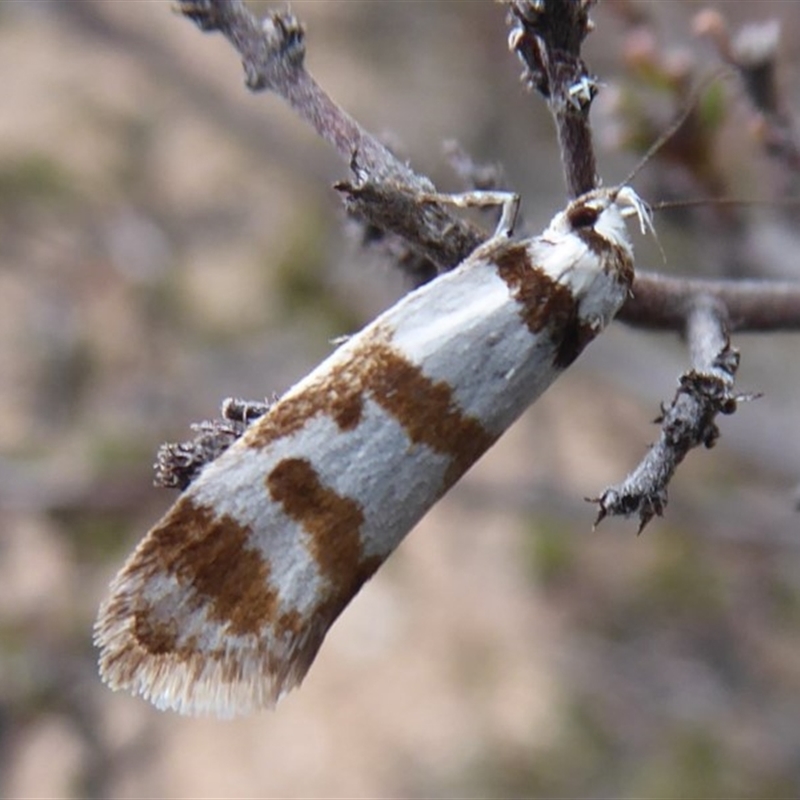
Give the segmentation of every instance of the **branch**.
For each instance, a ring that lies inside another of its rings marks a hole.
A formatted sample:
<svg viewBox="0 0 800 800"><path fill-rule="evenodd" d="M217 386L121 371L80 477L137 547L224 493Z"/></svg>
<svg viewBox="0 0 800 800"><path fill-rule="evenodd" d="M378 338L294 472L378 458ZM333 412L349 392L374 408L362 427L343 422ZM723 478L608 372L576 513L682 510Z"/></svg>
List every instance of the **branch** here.
<svg viewBox="0 0 800 800"><path fill-rule="evenodd" d="M678 466L690 450L701 445L712 448L720 434L715 422L716 414L733 414L739 401L752 398L732 394L735 375L739 362L739 353L730 347L725 306L712 297L700 295L693 300L686 323L686 334L692 358L692 368L680 377L678 390L669 408L662 408L660 437L639 465L621 484L606 489L600 497L591 500L600 506L595 526L609 515L639 515L639 533L653 517L663 515L667 502L667 486Z"/></svg>
<svg viewBox="0 0 800 800"><path fill-rule="evenodd" d="M456 216L448 206L419 202L418 195L434 193L436 188L427 177L419 175L397 158L375 137L364 129L326 94L304 67L305 32L298 20L287 11L271 11L261 23L241 0L179 0L177 9L206 32L218 31L224 35L242 57L247 87L252 91L270 90L280 96L331 145L349 165L354 178L352 183L339 183L336 187L343 195L347 211L372 226L403 238L417 253L434 264L439 272L454 268L487 237L481 230Z"/></svg>
<svg viewBox="0 0 800 800"><path fill-rule="evenodd" d="M800 283L751 280L713 280L678 278L646 272L636 272L632 295L616 318L632 326L654 330L682 330L686 322L688 311L699 296L710 297L727 309L729 331L741 332L800 331Z"/></svg>
<svg viewBox="0 0 800 800"><path fill-rule="evenodd" d="M576 197L597 187L597 176L589 113L591 103L597 91L597 82L580 56L582 42L593 27L587 13L596 0L506 0L517 23L510 33L509 44L527 67L523 78L545 98L555 122L569 197Z"/></svg>
<svg viewBox="0 0 800 800"><path fill-rule="evenodd" d="M388 150L331 100L305 69L305 30L291 13L272 11L262 22L257 19L242 0L179 0L178 10L193 21L205 32L219 31L224 35L242 57L246 85L252 91L270 90L284 98L298 115L313 126L320 136L335 147L342 157L348 160L357 154L361 169L372 174L375 179L395 180L408 185L419 184L421 190L430 191L430 184L392 156Z"/></svg>

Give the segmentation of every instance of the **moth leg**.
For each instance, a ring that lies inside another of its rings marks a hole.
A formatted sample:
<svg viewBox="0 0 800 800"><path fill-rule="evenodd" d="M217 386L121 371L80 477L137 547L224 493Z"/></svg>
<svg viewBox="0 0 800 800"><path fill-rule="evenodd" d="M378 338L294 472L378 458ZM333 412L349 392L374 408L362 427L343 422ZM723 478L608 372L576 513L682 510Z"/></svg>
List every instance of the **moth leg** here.
<svg viewBox="0 0 800 800"><path fill-rule="evenodd" d="M463 208L485 208L495 206L501 206L501 215L494 232L491 238L510 238L517 218L520 200L519 195L513 192L503 191L474 190L469 192L450 194L429 193L421 194L420 199L424 202L437 202Z"/></svg>

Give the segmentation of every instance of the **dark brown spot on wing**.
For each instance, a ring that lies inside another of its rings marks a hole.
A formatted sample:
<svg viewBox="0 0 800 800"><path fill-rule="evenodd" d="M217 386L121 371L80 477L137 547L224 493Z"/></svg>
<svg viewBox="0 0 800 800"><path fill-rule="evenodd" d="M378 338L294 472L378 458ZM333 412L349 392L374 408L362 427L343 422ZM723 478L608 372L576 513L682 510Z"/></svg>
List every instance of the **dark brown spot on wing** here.
<svg viewBox="0 0 800 800"><path fill-rule="evenodd" d="M520 306L520 313L529 330L535 334L547 327L556 330L563 329L578 317L578 301L568 287L559 283L532 263L527 248L520 244L513 244L498 254L495 259L499 276L507 285Z"/></svg>
<svg viewBox="0 0 800 800"><path fill-rule="evenodd" d="M590 227L575 231L593 253L603 259L603 269L605 273L612 276L621 285L630 288L634 276L633 261L622 247L611 244ZM597 329L590 324L579 319L577 314L567 320L567 326L554 363L560 367L565 368L571 364L584 348L598 333Z"/></svg>
<svg viewBox="0 0 800 800"><path fill-rule="evenodd" d="M363 411L363 399L357 386L352 385L348 382L346 364L333 371L323 379L319 379L306 388L303 392L282 398L262 417L257 420L246 433L244 439L252 447L261 448L276 440L293 434L302 428L308 420L321 413L329 415L341 430L350 430L355 428L360 421Z"/></svg>
<svg viewBox="0 0 800 800"><path fill-rule="evenodd" d="M169 674L175 693L188 707L199 698L207 705L209 693L215 696L223 683L234 687L227 710L244 710L274 702L281 693L299 683L310 665L335 614L331 607L343 608L349 598L342 597L342 591L321 595L319 604L323 614L307 618L294 608L280 612L278 588L270 583L269 564L249 544L249 530L227 517L218 516L184 496L148 535L117 578L113 594L103 606L96 628L96 640L101 647L101 675L114 688L131 688L155 699L164 699L162 678ZM368 558L349 569L355 592L376 566ZM191 629L208 621L214 645L201 640ZM227 636L252 636L246 646L237 649L226 644ZM253 684L256 675L263 675L264 684Z"/></svg>
<svg viewBox="0 0 800 800"><path fill-rule="evenodd" d="M413 443L426 445L435 451L450 456L451 462L446 479L447 486L452 485L493 443L496 437L490 434L477 419L463 413L456 403L451 386L446 382L433 380L425 375L420 368L410 362L398 351L386 345L377 343L370 349L370 367L365 376L365 388L377 403L400 423Z"/></svg>
<svg viewBox="0 0 800 800"><path fill-rule="evenodd" d="M151 654L160 655L173 652L177 649L179 634L176 620L160 621L153 616L153 610L150 606L146 607L135 612L133 624L133 634L136 640Z"/></svg>
<svg viewBox="0 0 800 800"><path fill-rule="evenodd" d="M218 515L211 509L196 505L188 496L181 497L160 522L141 543L132 560L120 577L130 572L145 578L161 573L174 576L186 590L187 611L204 607L212 620L224 625L233 635L258 634L266 624L273 622L278 608L278 594L270 579L270 566L256 549L250 546L252 531L228 515ZM163 647L164 635L160 632L156 647Z"/></svg>
<svg viewBox="0 0 800 800"><path fill-rule="evenodd" d="M602 259L604 273L615 276L619 283L628 287L632 285L634 274L633 262L629 255L621 246L613 244L592 228L582 228L574 231L592 253Z"/></svg>
<svg viewBox="0 0 800 800"><path fill-rule="evenodd" d="M263 448L278 439L291 434L316 415L325 414L333 418L341 429L357 426L362 413L363 398L369 396L402 426L413 443L426 445L437 452L450 456L452 460L447 479L448 486L460 477L497 438L485 430L478 419L463 413L455 401L451 387L445 382L431 379L387 342L389 335L377 329L359 347L351 352L349 360L330 370L327 375L299 394L282 399L262 418L255 423L245 436L245 441L252 447Z"/></svg>
<svg viewBox="0 0 800 800"><path fill-rule="evenodd" d="M582 321L575 315L567 320L553 360L553 365L560 369L565 369L572 364L585 347L596 336L597 330L590 324Z"/></svg>
<svg viewBox="0 0 800 800"><path fill-rule="evenodd" d="M320 629L320 637L309 656L311 660L327 628L383 561L382 557L364 557L361 536L361 527L364 521L363 511L356 501L340 495L322 483L309 460L298 458L287 458L278 463L268 476L266 482L271 498L281 505L285 513L299 523L310 536L309 550L319 568L321 576L328 581L328 589L323 591L314 616L325 623Z"/></svg>
<svg viewBox="0 0 800 800"><path fill-rule="evenodd" d="M311 552L320 569L322 576L332 581L340 582L343 576L349 575L361 559L362 550L360 530L364 520L363 512L356 501L339 495L332 489L323 485L309 460L298 458L287 458L278 463L267 477L267 486L273 501L280 503L285 513L301 524L311 537Z"/></svg>
<svg viewBox="0 0 800 800"><path fill-rule="evenodd" d="M603 257L608 251L610 246L607 240L593 228L587 227L574 229L574 234L579 237L591 252L598 257Z"/></svg>
<svg viewBox="0 0 800 800"><path fill-rule="evenodd" d="M562 285L532 263L529 252L523 244L509 244L494 253L494 260L497 265L498 274L507 285L520 306L520 314L531 333L535 334L547 328L557 337L554 366L563 369L570 365L597 334L597 328L590 323L581 319L579 301L568 286ZM590 227L575 231L596 255L602 255L604 260L604 270L618 279L620 283L629 285L633 277L632 263L621 248L610 245Z"/></svg>

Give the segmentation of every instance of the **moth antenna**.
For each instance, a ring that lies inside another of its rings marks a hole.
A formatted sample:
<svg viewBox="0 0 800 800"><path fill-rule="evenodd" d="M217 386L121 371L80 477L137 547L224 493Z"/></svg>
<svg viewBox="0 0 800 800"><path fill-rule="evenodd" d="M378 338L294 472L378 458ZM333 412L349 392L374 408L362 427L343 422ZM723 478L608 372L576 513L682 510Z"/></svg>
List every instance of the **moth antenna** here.
<svg viewBox="0 0 800 800"><path fill-rule="evenodd" d="M644 155L623 181L623 185L630 183L641 170L651 159L675 134L681 128L697 105L698 101L707 88L727 73L731 73L730 68L724 67L715 71L703 79L692 91L684 108L678 116L653 143Z"/></svg>
<svg viewBox="0 0 800 800"><path fill-rule="evenodd" d="M667 266L667 257L665 252L661 244L657 234L655 230L652 230L653 238L661 256L663 265Z"/></svg>
<svg viewBox="0 0 800 800"><path fill-rule="evenodd" d="M790 207L800 207L800 198L768 199L743 199L724 197L716 198L698 198L686 200L670 201L663 201L649 207L653 211L659 211L673 209L697 207L709 205L730 206L730 207L743 206Z"/></svg>
<svg viewBox="0 0 800 800"><path fill-rule="evenodd" d="M777 207L800 207L800 198L787 198L775 200L765 199L746 200L726 197L718 197L716 198L698 198L686 200L670 201L663 201L649 206L649 211L654 212L672 209L690 208L711 205L729 207L748 206ZM663 261L666 265L666 256L653 230L655 240L662 257Z"/></svg>

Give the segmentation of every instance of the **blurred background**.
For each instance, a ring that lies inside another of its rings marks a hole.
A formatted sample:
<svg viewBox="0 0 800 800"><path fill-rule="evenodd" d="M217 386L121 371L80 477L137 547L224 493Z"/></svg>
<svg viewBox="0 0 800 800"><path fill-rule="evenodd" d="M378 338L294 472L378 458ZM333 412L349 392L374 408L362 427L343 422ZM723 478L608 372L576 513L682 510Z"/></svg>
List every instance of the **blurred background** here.
<svg viewBox="0 0 800 800"><path fill-rule="evenodd" d="M238 57L220 36L205 36L163 2L17 0L0 4L0 638L0 795L7 797L536 797L541 796L788 797L800 794L800 519L793 508L800 467L798 335L740 336L739 388L765 394L721 422L722 438L713 451L692 452L672 484L668 512L637 538L635 521L611 520L592 530L595 509L584 500L625 477L658 432L652 421L689 361L679 337L612 327L421 523L335 624L303 686L272 711L233 721L183 718L106 689L98 679L91 631L98 604L126 555L175 497L151 485L157 445L190 437L189 423L215 417L226 395L257 399L284 391L329 352L331 338L356 330L409 288L407 280L344 219L332 182L347 177L346 166L274 96L246 92ZM455 139L478 163L502 164L507 184L523 195L524 231L540 231L565 199L549 113L519 82L520 65L506 50L505 10L491 2L298 2L291 7L307 26L308 68L337 101L446 191L464 188L446 159L444 142ZM621 180L638 158L631 148L662 130L682 99L669 75L701 75L719 62L712 43L691 33L700 2L608 2L599 5L584 55L604 85L593 111L600 169L607 183ZM651 242L637 239L638 266L681 273L797 276L796 212L757 208L731 218L714 209L657 220L666 266ZM752 112L735 82L724 82L704 107L709 126L692 141L707 178L692 172L691 158L653 161L636 181L647 200L721 192L744 198L781 196L786 173L764 156ZM774 17L781 21L780 82L788 109L798 108L800 17L796 3L762 1L715 4L733 26Z"/></svg>

